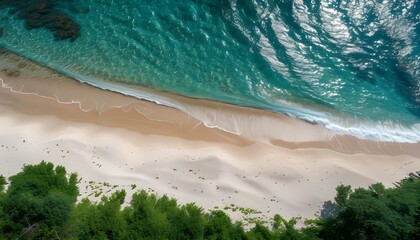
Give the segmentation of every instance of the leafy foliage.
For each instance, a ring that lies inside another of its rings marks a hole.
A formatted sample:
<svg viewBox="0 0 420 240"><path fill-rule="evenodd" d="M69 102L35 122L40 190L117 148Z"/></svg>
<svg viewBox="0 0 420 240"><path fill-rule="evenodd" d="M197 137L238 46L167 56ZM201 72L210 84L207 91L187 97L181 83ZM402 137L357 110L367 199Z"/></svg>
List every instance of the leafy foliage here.
<svg viewBox="0 0 420 240"><path fill-rule="evenodd" d="M416 178L403 179L395 188L386 189L381 183L373 184L367 189L359 188L354 190L349 186L338 186L334 204L330 202L324 206L334 206L334 214L325 214L326 218L322 218L306 220L303 228L295 227L300 218L285 219L275 214L271 228L257 220L251 229L245 231L242 222L233 222L225 212L218 210L207 212L194 204L179 205L175 199L171 199L166 196L161 197L142 191L134 193L129 204L125 202L126 191L117 191L108 197L104 197L97 203L84 199L75 205L78 191L76 174L67 175L66 170L59 166L55 168L51 163L42 162L33 166L25 166L21 172L9 178L10 182L7 189L5 179L0 176L0 239L118 239L221 239L248 239L252 240L273 239L301 240L316 239L420 239L420 179Z"/></svg>
<svg viewBox="0 0 420 240"><path fill-rule="evenodd" d="M320 236L325 239L418 239L420 236L419 220L420 212L420 179L404 179L397 188L386 189L383 185L379 183L371 185L368 189L359 188L353 191L350 186L338 186L336 201L340 209L337 217L324 220L321 224L322 228Z"/></svg>
<svg viewBox="0 0 420 240"><path fill-rule="evenodd" d="M54 169L53 164L42 162L38 165L32 166L28 165L23 168L23 171L9 178L10 184L6 192L1 198L1 211L4 215L1 221L0 230L7 238L23 237L32 238L44 238L55 237L67 221L70 215L78 194L78 189L76 183L77 175L72 173L68 179L65 168L59 166Z"/></svg>
<svg viewBox="0 0 420 240"><path fill-rule="evenodd" d="M0 192L3 192L4 190L4 186L6 185L6 181L4 177L0 175Z"/></svg>

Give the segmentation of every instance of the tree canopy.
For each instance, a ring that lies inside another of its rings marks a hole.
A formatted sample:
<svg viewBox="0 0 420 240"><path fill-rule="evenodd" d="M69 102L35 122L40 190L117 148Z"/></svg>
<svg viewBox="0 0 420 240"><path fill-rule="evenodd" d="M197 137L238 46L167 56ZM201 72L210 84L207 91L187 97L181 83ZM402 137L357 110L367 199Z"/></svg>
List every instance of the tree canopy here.
<svg viewBox="0 0 420 240"><path fill-rule="evenodd" d="M68 178L65 168L60 166L54 168L52 163L41 162L39 165L26 165L21 172L9 178L10 182L6 192L2 193L0 210L3 214L0 225L1 233L7 238L23 237L31 235L35 238L52 238L59 233L69 217L76 201L78 195L77 180L77 174L72 174ZM4 189L4 184L0 184L3 191Z"/></svg>
<svg viewBox="0 0 420 240"><path fill-rule="evenodd" d="M174 199L164 196L160 197L142 190L132 195L131 202L126 205L126 191L116 191L109 196L105 196L97 203L85 198L77 202L78 190L76 174L67 174L65 168L60 166L54 167L52 163L41 162L40 164L24 166L21 172L9 178L8 183L4 177L0 176L0 239L129 239L248 239L252 240L267 239L285 239L289 240L322 239L420 239L420 179L415 177L405 179L398 183L395 188L386 188L378 182L366 189L362 188L353 189L349 186L338 185L335 202L328 201L323 205L333 210L318 218L307 220L303 228L296 228L297 218L287 220L276 214L273 218L271 227L258 221L251 229L245 229L242 222L235 222L222 210L206 211L192 203L181 205Z"/></svg>
<svg viewBox="0 0 420 240"><path fill-rule="evenodd" d="M367 189L359 188L352 191L350 186L345 186L341 185L337 187L337 195L335 200L339 207L339 214L335 217L325 219L322 223L322 229L320 236L325 239L416 239L420 239L419 217L420 215L420 179L414 178L408 178L401 181L398 187L386 189L380 182L372 185Z"/></svg>

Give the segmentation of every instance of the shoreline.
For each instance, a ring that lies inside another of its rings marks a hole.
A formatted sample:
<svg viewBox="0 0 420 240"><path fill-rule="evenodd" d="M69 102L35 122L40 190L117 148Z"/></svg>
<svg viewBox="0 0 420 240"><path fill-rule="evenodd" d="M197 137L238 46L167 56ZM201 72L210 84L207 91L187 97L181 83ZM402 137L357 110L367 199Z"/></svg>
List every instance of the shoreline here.
<svg viewBox="0 0 420 240"><path fill-rule="evenodd" d="M68 80L75 81L103 90L144 101L150 102L179 110L193 117L201 122L209 128L217 128L230 133L247 137L253 139L257 138L272 139L289 142L293 141L300 142L304 142L313 141L313 139L300 138L294 139L288 135L280 133L282 129L277 129L273 133L272 129L265 129L260 126L256 130L249 126L255 125L255 122L241 122L244 120L243 113L249 114L250 113L260 118L256 124L263 125L273 125L278 126L280 122L284 123L284 119L291 118L295 124L301 121L314 125L321 125L325 130L322 137L331 138L337 136L343 136L350 137L357 140L363 140L367 143L372 142L401 143L410 143L415 144L420 142L420 123L416 123L408 126L386 121L378 122L365 119L359 119L336 112L321 105L318 106L314 105L310 108L306 108L292 104L293 107L286 105L276 106L282 110L277 111L270 107L264 108L241 105L227 103L216 100L198 98L185 96L174 93L154 89L137 85L134 85L106 80L100 80L64 70L59 67L52 65L44 66L40 65L34 61L4 48L0 54L9 53L17 57L25 60L64 77ZM259 115L270 118L269 121L262 122ZM96 109L99 111L105 110L103 109ZM275 121L280 117L280 121ZM224 110L219 112L220 109ZM331 114L332 116L326 117Z"/></svg>
<svg viewBox="0 0 420 240"><path fill-rule="evenodd" d="M289 218L294 216L311 217L322 207L323 201L332 200L335 194L335 187L341 183L363 188L374 182L382 182L388 187L420 168L420 144L375 142L335 134L320 125L313 125L306 122L266 111L235 106L202 100L165 95L213 117L222 116L242 125L243 135L238 136L215 128L208 128L199 121L178 110L93 87L70 79L12 54L7 63L3 61L1 66L20 73L1 71L0 76L4 80L0 89L0 140L0 153L3 158L0 173L6 176L18 172L23 164L34 164L44 160L65 166L69 172L78 172L84 182L80 189L83 196L89 195L84 190L90 180L126 186L128 193L141 188L179 199L180 203L193 202L209 210L216 206L222 207L231 204L258 210L270 217L277 213ZM130 184L136 184L138 189L130 190Z"/></svg>
<svg viewBox="0 0 420 240"><path fill-rule="evenodd" d="M12 81L5 81L0 78L2 88L6 88L15 93L35 96L54 100L62 104L78 104L81 111L86 112L94 111L100 114L104 111L113 110L120 108L124 110L133 108L138 114L155 121L175 122L179 125L186 125L193 129L198 125L204 125L208 128L217 130L219 135L236 136L243 140L254 142L262 142L278 146L287 146L287 148L324 148L348 154L355 153L383 154L384 148L389 150L385 153L394 155L405 154L420 157L420 152L415 148L419 143L407 143L369 140L331 131L321 124L315 124L302 119L294 118L282 113L278 113L267 110L240 106L203 99L191 98L167 92L162 92L144 87L113 83L108 83L116 86L163 100L171 103L166 105L153 100L141 99L121 92L95 86L88 82L77 80L57 72L50 68L39 65L31 60L26 59L8 50L4 50L0 54L10 56L11 60L3 60L3 69L11 68L11 73L19 72L22 65L30 65L31 71L36 69L37 74L26 73L26 77L31 78L30 82L23 80L22 77L12 78L7 77ZM208 117L217 123L219 117L226 121L225 128L207 124L199 119ZM162 114L150 114L148 109L158 106ZM291 129L295 130L297 128L302 128L306 131L299 131L298 137ZM186 107L186 112L179 109L175 106L182 106ZM191 117L190 112L205 116ZM357 147L350 146L353 142L357 142ZM90 98L85 96L90 94L96 97ZM75 96L74 92L83 91ZM45 89L43 85L49 85ZM8 63L4 67L4 62ZM8 72L3 70L3 74ZM168 119L167 115L172 115Z"/></svg>

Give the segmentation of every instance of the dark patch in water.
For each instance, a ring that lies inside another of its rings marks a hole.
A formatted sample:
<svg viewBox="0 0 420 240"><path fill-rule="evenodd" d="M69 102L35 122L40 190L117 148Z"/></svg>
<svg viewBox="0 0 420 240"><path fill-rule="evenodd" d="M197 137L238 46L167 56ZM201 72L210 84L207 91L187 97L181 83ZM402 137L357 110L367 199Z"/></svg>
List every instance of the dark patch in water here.
<svg viewBox="0 0 420 240"><path fill-rule="evenodd" d="M12 14L17 14L17 17L24 20L27 28L30 30L36 28L40 28L44 27L51 31L56 40L61 40L70 39L70 41L75 41L80 34L80 25L74 21L71 17L62 11L58 6L57 1L51 0L0 0L0 9L6 8L10 8L9 13Z"/></svg>
<svg viewBox="0 0 420 240"><path fill-rule="evenodd" d="M397 65L394 66L394 71L396 78L396 87L409 103L411 103L409 109L407 109L415 115L420 117L420 100L417 93L418 89L415 79L401 67Z"/></svg>
<svg viewBox="0 0 420 240"><path fill-rule="evenodd" d="M19 77L20 75L20 70L12 69L3 69L2 72L3 72L7 75L5 76L12 77Z"/></svg>
<svg viewBox="0 0 420 240"><path fill-rule="evenodd" d="M1 27L0 30L0 36L1 38L4 34L4 28Z"/></svg>

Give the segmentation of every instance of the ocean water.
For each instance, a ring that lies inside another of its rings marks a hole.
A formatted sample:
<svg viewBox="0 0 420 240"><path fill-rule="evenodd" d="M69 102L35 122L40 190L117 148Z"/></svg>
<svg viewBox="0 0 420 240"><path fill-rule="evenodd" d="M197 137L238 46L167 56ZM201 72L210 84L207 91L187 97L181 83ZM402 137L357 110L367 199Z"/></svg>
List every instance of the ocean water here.
<svg viewBox="0 0 420 240"><path fill-rule="evenodd" d="M4 30L0 40L0 46L8 49L58 71L97 86L133 95L167 105L172 105L141 93L117 87L110 83L115 82L138 85L188 96L265 109L323 125L334 131L374 140L402 142L420 142L420 2L416 0L399 1L343 0L127 0L83 0L65 1L51 0L52 4L70 16L81 26L80 35L75 41L56 41L51 32L45 28L27 30L25 22L6 8L0 10L0 27Z"/></svg>

